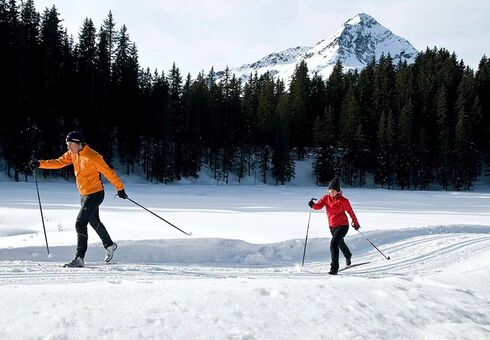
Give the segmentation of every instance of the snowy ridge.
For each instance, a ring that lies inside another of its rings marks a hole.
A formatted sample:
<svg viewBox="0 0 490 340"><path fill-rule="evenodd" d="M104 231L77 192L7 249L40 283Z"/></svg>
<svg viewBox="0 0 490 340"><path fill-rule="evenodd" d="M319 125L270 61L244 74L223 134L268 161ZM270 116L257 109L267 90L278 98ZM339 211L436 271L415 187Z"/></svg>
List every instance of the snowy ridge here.
<svg viewBox="0 0 490 340"><path fill-rule="evenodd" d="M304 244L304 240L291 240L269 244L254 244L239 240L215 239L189 239L150 240L130 241L118 241L119 247L116 253L117 262L127 264L158 264L181 265L253 266L294 266L301 262ZM407 245L413 245L437 239L456 240L455 245L463 245L467 241L459 241L469 237L476 240L483 236L482 240L490 244L490 226L453 225L445 226L402 229L398 230L365 232L366 236L381 247L391 252L393 257L402 248L407 251ZM7 249L0 249L0 258L5 261L15 261L28 260L43 263L47 261L56 263L70 258L73 254L73 246L51 247L52 258L46 258L46 247L34 247ZM307 260L315 262L321 261L328 262L330 255L328 250L330 239L326 238L314 238L308 240L308 247ZM351 230L346 241L353 252L364 260L373 249L367 241L360 235ZM87 253L86 262L98 263L97 255L103 254L103 246L96 244L91 244Z"/></svg>
<svg viewBox="0 0 490 340"><path fill-rule="evenodd" d="M300 47L290 48L280 52L270 54L256 62L231 69L243 82L248 80L250 74L256 72L260 75L268 71L276 78L280 78L289 83L297 64L302 60L306 61L311 75L317 73L325 79L330 75L336 62L340 60L344 66L344 70L359 70L366 66L373 58L377 60L383 55L390 55L396 62L400 60L413 63L418 52L407 40L394 34L388 29L381 25L372 17L364 13L360 13L347 21L330 38L322 40L311 47ZM223 72L218 72L218 76L222 76Z"/></svg>

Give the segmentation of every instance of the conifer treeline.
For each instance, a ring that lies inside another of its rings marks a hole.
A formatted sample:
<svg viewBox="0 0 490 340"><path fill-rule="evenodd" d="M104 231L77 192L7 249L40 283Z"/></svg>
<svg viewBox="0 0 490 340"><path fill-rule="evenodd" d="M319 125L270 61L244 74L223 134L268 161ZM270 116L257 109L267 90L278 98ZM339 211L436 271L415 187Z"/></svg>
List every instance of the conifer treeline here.
<svg viewBox="0 0 490 340"><path fill-rule="evenodd" d="M206 167L218 181L227 182L232 174L240 179L248 175L264 182L271 178L282 185L294 177L294 160L315 157L314 168L318 184L324 184L335 175L340 176L345 184L363 187L371 174L377 186L392 188L425 188L434 183L444 188L469 189L490 154L490 60L483 56L476 74L454 55L443 49L429 49L419 54L413 65L393 61L389 55L371 63L360 72L343 72L341 63L336 64L330 77L325 80L316 75L310 78L305 62L298 64L289 86L267 74L253 75L243 84L228 70L218 75L214 71L183 77L176 64L166 73L140 68L136 45L131 41L125 25L118 29L110 13L98 30L89 18L84 21L76 44L61 25L61 20L55 6L37 14L32 0L26 0L20 5L14 0L0 0L0 133L0 152L6 161L8 174L18 180L26 162L32 158L51 158L65 151L64 138L67 132L76 129L82 130L90 144L110 161L121 161L129 174L139 165L149 180L164 183L186 177L195 177Z"/></svg>

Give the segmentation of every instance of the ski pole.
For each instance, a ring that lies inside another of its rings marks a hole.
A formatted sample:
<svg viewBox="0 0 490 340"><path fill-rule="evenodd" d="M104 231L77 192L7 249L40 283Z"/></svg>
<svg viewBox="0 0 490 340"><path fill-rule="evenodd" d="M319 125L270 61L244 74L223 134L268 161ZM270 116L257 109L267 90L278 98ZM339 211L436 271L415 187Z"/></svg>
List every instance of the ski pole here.
<svg viewBox="0 0 490 340"><path fill-rule="evenodd" d="M33 170L33 173L36 187L38 200L40 211L43 228L44 232L45 240L48 256L48 257L52 257L51 256L49 249L47 235L45 225L42 208L40 196L36 174L36 170Z"/></svg>
<svg viewBox="0 0 490 340"><path fill-rule="evenodd" d="M372 246L388 260L390 260L390 256L387 256L372 243L360 230L356 229Z"/></svg>
<svg viewBox="0 0 490 340"><path fill-rule="evenodd" d="M304 262L305 258L306 249L308 237L310 223L311 217L312 208L310 208L309 212L309 216L308 221L306 235L304 249L302 261L302 267L304 266ZM314 198L311 199L314 200Z"/></svg>
<svg viewBox="0 0 490 340"><path fill-rule="evenodd" d="M184 231L168 221L164 219L155 213L150 210L146 208L140 204L131 199L132 198L127 197L127 199L136 205L147 211L155 216L168 224L186 235L191 236L192 234L192 232L188 233Z"/></svg>

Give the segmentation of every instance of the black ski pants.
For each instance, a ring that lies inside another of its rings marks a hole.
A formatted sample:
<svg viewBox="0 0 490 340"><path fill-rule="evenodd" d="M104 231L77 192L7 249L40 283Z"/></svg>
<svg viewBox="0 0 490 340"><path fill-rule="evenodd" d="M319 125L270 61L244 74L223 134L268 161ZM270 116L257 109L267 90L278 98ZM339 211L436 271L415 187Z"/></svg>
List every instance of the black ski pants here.
<svg viewBox="0 0 490 340"><path fill-rule="evenodd" d="M104 201L104 190L85 196L81 195L80 201L81 203L81 207L76 221L77 243L77 256L84 258L87 250L88 233L87 226L89 222L99 236L105 248L110 247L113 243L105 227L100 220L99 215L99 205Z"/></svg>
<svg viewBox="0 0 490 340"><path fill-rule="evenodd" d="M349 229L349 225L344 226L340 226L334 228L330 227L330 231L332 235L332 239L330 244L331 258L331 269L333 272L337 272L339 268L339 247L346 259L351 258L352 254L347 246L344 241L344 239Z"/></svg>

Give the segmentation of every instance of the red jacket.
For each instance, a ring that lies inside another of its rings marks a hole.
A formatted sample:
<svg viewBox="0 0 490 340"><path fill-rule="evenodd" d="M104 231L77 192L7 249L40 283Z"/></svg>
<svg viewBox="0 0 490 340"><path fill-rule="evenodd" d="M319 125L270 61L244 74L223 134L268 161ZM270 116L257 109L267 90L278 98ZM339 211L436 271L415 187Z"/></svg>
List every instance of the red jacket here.
<svg viewBox="0 0 490 340"><path fill-rule="evenodd" d="M349 225L347 217L345 213L346 211L350 216L354 225L359 225L358 221L348 199L344 197L339 193L333 198L328 194L323 197L313 205L312 209L318 210L323 209L321 208L326 207L326 214L327 212L329 226L334 228L337 227Z"/></svg>

